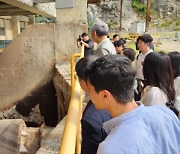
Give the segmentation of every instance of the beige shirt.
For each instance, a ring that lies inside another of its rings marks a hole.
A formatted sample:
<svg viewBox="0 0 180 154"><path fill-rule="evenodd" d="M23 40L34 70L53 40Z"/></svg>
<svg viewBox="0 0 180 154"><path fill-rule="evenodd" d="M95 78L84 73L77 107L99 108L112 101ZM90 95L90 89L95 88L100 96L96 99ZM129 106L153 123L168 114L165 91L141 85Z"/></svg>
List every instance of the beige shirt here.
<svg viewBox="0 0 180 154"><path fill-rule="evenodd" d="M116 51L114 46L110 40L108 39L110 38L107 38L101 42L97 45L97 48L95 52L94 51L94 55L101 56L103 56L109 54L116 54Z"/></svg>
<svg viewBox="0 0 180 154"><path fill-rule="evenodd" d="M146 91L144 95L141 100L141 101L145 106L160 105L166 105L166 103L168 100L167 96L160 88L156 87L147 86L146 89Z"/></svg>
<svg viewBox="0 0 180 154"><path fill-rule="evenodd" d="M174 81L175 92L176 96L175 94L176 98L175 106L180 112L180 76L176 77Z"/></svg>

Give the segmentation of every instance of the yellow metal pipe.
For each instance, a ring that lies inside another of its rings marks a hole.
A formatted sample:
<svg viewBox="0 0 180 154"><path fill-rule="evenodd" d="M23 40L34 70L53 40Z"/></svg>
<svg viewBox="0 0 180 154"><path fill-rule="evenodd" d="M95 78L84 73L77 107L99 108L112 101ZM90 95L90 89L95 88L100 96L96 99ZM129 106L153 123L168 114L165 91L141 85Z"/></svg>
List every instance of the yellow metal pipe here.
<svg viewBox="0 0 180 154"><path fill-rule="evenodd" d="M71 60L71 93L74 88L74 82L75 78L74 73L75 63L75 59L76 57L80 57L80 58L84 57L84 44L83 44L81 49L81 53L76 53L72 55Z"/></svg>
<svg viewBox="0 0 180 154"><path fill-rule="evenodd" d="M76 144L77 127L79 122L79 117L80 93L81 89L78 81L76 78L74 88L71 99L68 111L65 127L63 134L63 136L60 149L60 154L75 154Z"/></svg>
<svg viewBox="0 0 180 154"><path fill-rule="evenodd" d="M81 137L80 124L80 120L82 116L82 91L78 81L76 77L76 79L74 79L74 68L75 66L74 61L75 57L83 57L84 55L84 45L82 45L82 47L81 54L73 54L71 58L71 94L71 99L68 110L66 122L64 130L59 154L73 154L77 153L80 154L81 144Z"/></svg>
<svg viewBox="0 0 180 154"><path fill-rule="evenodd" d="M71 94L74 88L74 84L75 76L74 71L75 65L74 61L75 57L79 57L82 55L79 53L75 53L77 54L73 54L71 58Z"/></svg>

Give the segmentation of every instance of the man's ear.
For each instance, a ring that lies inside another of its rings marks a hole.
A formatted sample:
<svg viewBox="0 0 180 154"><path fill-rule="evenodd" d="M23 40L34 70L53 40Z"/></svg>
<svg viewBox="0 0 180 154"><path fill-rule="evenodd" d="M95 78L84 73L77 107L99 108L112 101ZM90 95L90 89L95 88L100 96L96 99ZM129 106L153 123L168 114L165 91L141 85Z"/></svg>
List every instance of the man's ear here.
<svg viewBox="0 0 180 154"><path fill-rule="evenodd" d="M150 43L146 43L148 47L150 44Z"/></svg>
<svg viewBox="0 0 180 154"><path fill-rule="evenodd" d="M103 97L104 101L109 101L111 96L111 93L107 90L103 90Z"/></svg>

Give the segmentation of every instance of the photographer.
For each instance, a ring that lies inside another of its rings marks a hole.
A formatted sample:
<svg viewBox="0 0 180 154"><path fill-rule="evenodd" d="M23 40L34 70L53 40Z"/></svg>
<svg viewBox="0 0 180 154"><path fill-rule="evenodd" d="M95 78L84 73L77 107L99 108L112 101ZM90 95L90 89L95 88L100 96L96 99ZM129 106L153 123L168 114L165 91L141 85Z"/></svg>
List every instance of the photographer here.
<svg viewBox="0 0 180 154"><path fill-rule="evenodd" d="M88 37L87 33L84 33L80 36L79 37L77 40L77 46L79 47L83 46L81 45L84 44L84 57L86 57L92 55L93 55L94 51L94 44L92 40Z"/></svg>

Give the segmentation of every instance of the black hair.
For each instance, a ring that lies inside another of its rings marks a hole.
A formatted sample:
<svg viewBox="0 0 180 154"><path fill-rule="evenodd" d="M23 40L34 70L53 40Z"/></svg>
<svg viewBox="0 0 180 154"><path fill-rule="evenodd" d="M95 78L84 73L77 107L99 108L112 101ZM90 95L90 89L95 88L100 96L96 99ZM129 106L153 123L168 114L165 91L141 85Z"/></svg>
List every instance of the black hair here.
<svg viewBox="0 0 180 154"><path fill-rule="evenodd" d="M136 53L135 52L132 48L125 48L123 52L123 54L127 57L133 62L135 58Z"/></svg>
<svg viewBox="0 0 180 154"><path fill-rule="evenodd" d="M147 36L141 37L144 35L140 36L139 36L136 41L135 43L136 49L137 50L139 50L138 43L138 41L141 39L144 43L144 40L146 40L145 44L146 43L149 43L149 47L151 49L154 51L154 45L152 41L153 41L153 38L151 42L150 39L151 40L150 38L148 41ZM152 38L151 35L150 37ZM146 35L147 35L147 34L146 33ZM146 38L147 39L145 39L145 38ZM150 41L150 42L149 42L149 41Z"/></svg>
<svg viewBox="0 0 180 154"><path fill-rule="evenodd" d="M123 46L124 49L124 44L125 44L123 40L119 40L117 41L116 41L113 43L115 47Z"/></svg>
<svg viewBox="0 0 180 154"><path fill-rule="evenodd" d="M76 63L75 70L79 79L82 80L87 81L88 77L88 70L90 70L91 64L91 63L97 59L97 57L93 56L87 56L89 57L84 57L82 58Z"/></svg>
<svg viewBox="0 0 180 154"><path fill-rule="evenodd" d="M126 42L126 38L120 38L120 41L121 39L124 43L125 45Z"/></svg>
<svg viewBox="0 0 180 154"><path fill-rule="evenodd" d="M180 53L178 51L175 51L171 52L168 54L171 60L173 70L174 74L174 78L175 78L179 76L180 76Z"/></svg>
<svg viewBox="0 0 180 154"><path fill-rule="evenodd" d="M85 33L82 33L81 37L89 36L88 35L88 34L84 32Z"/></svg>
<svg viewBox="0 0 180 154"><path fill-rule="evenodd" d="M154 40L153 39L150 34L145 34L140 36L139 36L138 40L141 40L146 43L150 43Z"/></svg>
<svg viewBox="0 0 180 154"><path fill-rule="evenodd" d="M99 93L99 91L104 90L108 90L113 96L116 100L116 101L120 103L125 104L130 101L132 101L134 97L134 93L133 89L135 77L135 71L132 66L131 62L128 58L124 56L110 55L106 55L104 56L99 58L94 62L93 63L91 69L89 73L89 81L94 87L96 92Z"/></svg>
<svg viewBox="0 0 180 154"><path fill-rule="evenodd" d="M113 39L117 37L118 36L120 36L118 34L114 34L113 37Z"/></svg>
<svg viewBox="0 0 180 154"><path fill-rule="evenodd" d="M143 72L145 81L145 85L155 86L160 88L161 90L165 92L168 98L168 101L174 101L175 99L174 80L173 71L170 59L168 55L162 52L157 53L155 52L150 52L145 58L143 66Z"/></svg>

